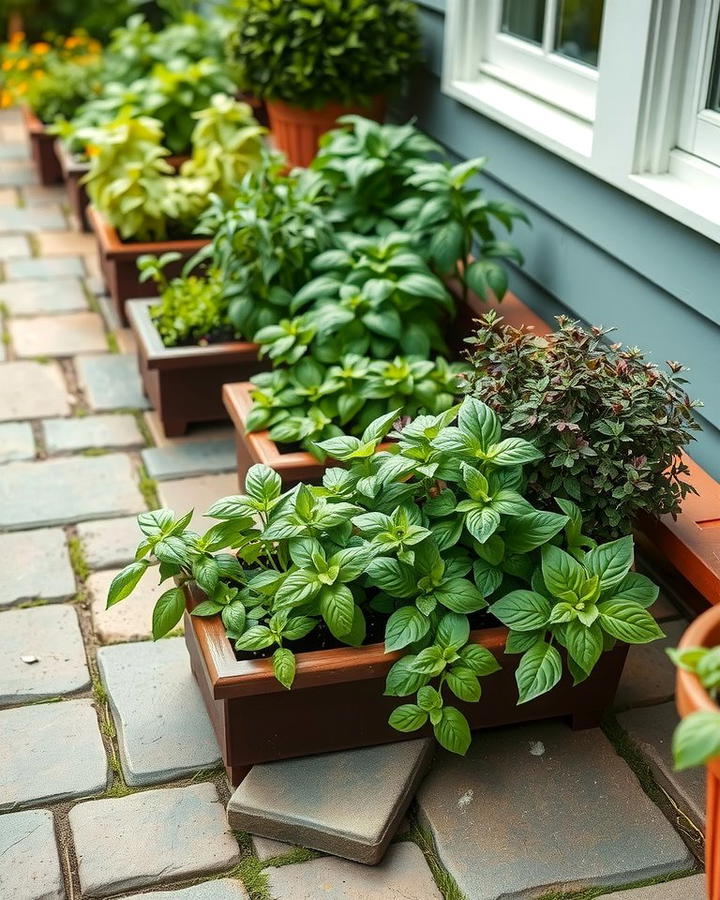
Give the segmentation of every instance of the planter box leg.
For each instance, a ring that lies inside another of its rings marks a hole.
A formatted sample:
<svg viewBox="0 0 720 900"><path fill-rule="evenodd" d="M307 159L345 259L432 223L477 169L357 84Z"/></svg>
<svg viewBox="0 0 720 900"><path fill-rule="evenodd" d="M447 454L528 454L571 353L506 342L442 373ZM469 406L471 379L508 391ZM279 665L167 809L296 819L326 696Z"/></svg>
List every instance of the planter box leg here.
<svg viewBox="0 0 720 900"><path fill-rule="evenodd" d="M167 419L162 416L162 420L166 437L170 438L183 436L187 432L188 422L184 420L176 419Z"/></svg>
<svg viewBox="0 0 720 900"><path fill-rule="evenodd" d="M571 715L571 728L574 730L584 730L592 728L599 727L602 721L604 714L604 709L588 709L575 712Z"/></svg>
<svg viewBox="0 0 720 900"><path fill-rule="evenodd" d="M225 768L231 784L235 787L239 786L251 770L252 766L230 766L226 765Z"/></svg>

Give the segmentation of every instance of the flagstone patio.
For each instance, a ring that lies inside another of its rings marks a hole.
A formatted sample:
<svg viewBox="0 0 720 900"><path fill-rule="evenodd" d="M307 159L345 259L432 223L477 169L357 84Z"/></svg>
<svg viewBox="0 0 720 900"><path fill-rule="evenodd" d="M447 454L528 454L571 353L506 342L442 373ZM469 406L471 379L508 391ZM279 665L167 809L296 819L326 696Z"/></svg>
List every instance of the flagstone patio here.
<svg viewBox="0 0 720 900"><path fill-rule="evenodd" d="M676 718L672 703L673 670L661 647L632 647L617 703L603 728L574 733L563 721L533 724L478 734L466 759L439 753L382 864L372 868L229 830L225 810L231 793L180 636L149 644L153 589L107 614L102 607L112 573L131 559L134 547L133 513L162 502L180 511L195 507L197 528L212 500L237 490L231 430L215 428L172 441L161 437L141 391L129 333L118 329L103 298L91 239L78 233L64 206L62 190L38 187L26 148L18 142L18 114L5 110L0 121L0 271L0 536L0 899L147 897L170 900L399 900L605 897L626 900L702 900L703 773L673 773L668 746ZM684 627L680 602L665 592L655 609L673 644ZM308 812L315 810L316 796L307 795Z"/></svg>

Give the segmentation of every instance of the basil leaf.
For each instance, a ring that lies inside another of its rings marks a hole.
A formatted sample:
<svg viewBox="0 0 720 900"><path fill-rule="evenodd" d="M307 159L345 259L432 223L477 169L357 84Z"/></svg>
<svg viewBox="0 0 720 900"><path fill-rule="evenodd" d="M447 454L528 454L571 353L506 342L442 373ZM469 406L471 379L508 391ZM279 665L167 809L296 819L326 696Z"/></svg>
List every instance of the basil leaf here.
<svg viewBox="0 0 720 900"><path fill-rule="evenodd" d="M549 601L541 595L527 589L519 589L508 594L490 606L490 612L511 630L524 632L536 630L548 624L551 610Z"/></svg>
<svg viewBox="0 0 720 900"><path fill-rule="evenodd" d="M584 559L584 564L588 572L599 577L601 591L605 592L619 585L628 573L633 563L634 555L634 544L632 536L629 535L599 546L587 552Z"/></svg>
<svg viewBox="0 0 720 900"><path fill-rule="evenodd" d="M404 733L416 731L426 724L428 717L428 713L415 704L406 704L394 709L388 720L390 725L397 730Z"/></svg>
<svg viewBox="0 0 720 900"><path fill-rule="evenodd" d="M556 648L543 641L537 643L522 656L516 674L516 680L519 691L519 704L528 702L552 689L559 681L562 675L562 660Z"/></svg>
<svg viewBox="0 0 720 900"><path fill-rule="evenodd" d="M443 707L440 721L434 727L434 734L440 745L448 751L461 755L466 753L472 740L469 725L464 715L454 707Z"/></svg>
<svg viewBox="0 0 720 900"><path fill-rule="evenodd" d="M394 612L389 618L386 624L385 635L385 652L402 649L425 636L429 629L429 621L422 613L413 606L404 606Z"/></svg>
<svg viewBox="0 0 720 900"><path fill-rule="evenodd" d="M131 563L118 573L113 579L110 586L106 607L108 609L131 594L139 582L149 565L148 560L140 560Z"/></svg>
<svg viewBox="0 0 720 900"><path fill-rule="evenodd" d="M648 643L665 635L649 613L635 603L612 599L597 604L600 615L600 623L605 631L614 637L630 644L639 644Z"/></svg>
<svg viewBox="0 0 720 900"><path fill-rule="evenodd" d="M720 713L707 710L701 710L693 713L682 720L676 729L673 737L672 748L676 770L682 770L705 763L710 759L720 754Z"/></svg>
<svg viewBox="0 0 720 900"><path fill-rule="evenodd" d="M152 632L154 640L158 640L173 629L181 619L185 608L184 594L181 588L175 587L162 594L156 602L152 617Z"/></svg>
<svg viewBox="0 0 720 900"><path fill-rule="evenodd" d="M272 660L273 672L278 682L288 689L292 687L296 671L296 662L294 654L288 649L280 646L273 654Z"/></svg>

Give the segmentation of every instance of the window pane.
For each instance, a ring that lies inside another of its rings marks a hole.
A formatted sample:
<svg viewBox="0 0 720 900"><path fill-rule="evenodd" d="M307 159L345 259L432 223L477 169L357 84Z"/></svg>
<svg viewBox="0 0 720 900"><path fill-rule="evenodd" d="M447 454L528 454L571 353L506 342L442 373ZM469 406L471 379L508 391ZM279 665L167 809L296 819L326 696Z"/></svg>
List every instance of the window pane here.
<svg viewBox="0 0 720 900"><path fill-rule="evenodd" d="M504 0L503 4L502 27L503 32L536 44L542 44L546 1L542 0Z"/></svg>
<svg viewBox="0 0 720 900"><path fill-rule="evenodd" d="M604 4L603 0L560 0L555 47L557 53L593 67L597 67L598 61L603 8Z"/></svg>
<svg viewBox="0 0 720 900"><path fill-rule="evenodd" d="M707 107L720 112L720 27L719 25L716 41L715 53L708 99Z"/></svg>

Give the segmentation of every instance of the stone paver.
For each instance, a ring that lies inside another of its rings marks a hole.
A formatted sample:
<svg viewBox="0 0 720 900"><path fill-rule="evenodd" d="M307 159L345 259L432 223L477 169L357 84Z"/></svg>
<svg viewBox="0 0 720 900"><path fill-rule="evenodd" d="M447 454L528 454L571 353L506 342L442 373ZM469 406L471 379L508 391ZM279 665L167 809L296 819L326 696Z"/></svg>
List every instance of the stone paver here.
<svg viewBox="0 0 720 900"><path fill-rule="evenodd" d="M53 185L47 186L35 184L22 187L21 192L25 207L44 206L57 206L67 203L67 192L64 185Z"/></svg>
<svg viewBox="0 0 720 900"><path fill-rule="evenodd" d="M225 822L224 811L213 785L205 783L181 788L145 791L117 799L104 799L76 805L68 814L77 853L80 884L84 895L103 896L153 885L160 881L167 885L201 875L230 869L239 859L238 847Z"/></svg>
<svg viewBox="0 0 720 900"><path fill-rule="evenodd" d="M264 764L254 766L235 792L228 805L228 820L235 831L248 831L266 837L307 847L372 865L381 859L430 763L434 748L432 740L424 738L416 740Z"/></svg>
<svg viewBox="0 0 720 900"><path fill-rule="evenodd" d="M616 696L615 708L619 709L662 702L670 699L674 696L675 680L675 668L665 652L667 647L676 647L688 624L684 620L663 622L661 626L667 637L649 644L630 646L627 658Z"/></svg>
<svg viewBox="0 0 720 900"><path fill-rule="evenodd" d="M34 165L26 160L7 159L0 162L0 185L9 186L20 186L34 183L37 178ZM5 218L3 209L0 213L0 230L21 230L16 217ZM3 128L3 134L7 134L7 129Z"/></svg>
<svg viewBox="0 0 720 900"><path fill-rule="evenodd" d="M89 700L78 699L8 709L0 712L0 732L3 736L0 746L0 811L10 810L17 805L36 805L95 794L107 789L108 765L94 707Z"/></svg>
<svg viewBox="0 0 720 900"><path fill-rule="evenodd" d="M52 813L47 810L29 810L5 815L0 820L0 896L9 900L63 900L66 896L55 837Z"/></svg>
<svg viewBox="0 0 720 900"><path fill-rule="evenodd" d="M150 896L146 893L126 896L122 900L175 900L249 900L249 896L240 881L229 879L217 879L187 888L174 891L167 891L153 892Z"/></svg>
<svg viewBox="0 0 720 900"><path fill-rule="evenodd" d="M30 358L39 357L69 357L86 352L99 352L107 349L107 341L101 318L96 312L81 312L58 316L39 316L32 318L23 318L11 319L7 324L13 346L18 357Z"/></svg>
<svg viewBox="0 0 720 900"><path fill-rule="evenodd" d="M252 843L256 854L261 861L265 862L271 859L284 856L295 849L293 845L271 839L258 836L252 836Z"/></svg>
<svg viewBox="0 0 720 900"><path fill-rule="evenodd" d="M678 772L674 769L671 750L672 734L679 721L674 702L630 710L618 716L618 721L651 764L655 777L661 785L692 820L702 825L705 820L705 787L706 775L704 766Z"/></svg>
<svg viewBox="0 0 720 900"><path fill-rule="evenodd" d="M5 275L8 280L27 279L53 279L66 276L84 277L86 273L82 260L78 257L59 257L46 259L38 258L11 260L5 264Z"/></svg>
<svg viewBox="0 0 720 900"><path fill-rule="evenodd" d="M27 423L8 422L10 423L0 424L0 463L31 459L35 456L35 445L31 426Z"/></svg>
<svg viewBox="0 0 720 900"><path fill-rule="evenodd" d="M236 470L237 464L234 439L222 439L212 441L192 442L165 448L154 447L143 450L142 457L149 475L157 480L168 480Z"/></svg>
<svg viewBox="0 0 720 900"><path fill-rule="evenodd" d="M77 532L82 544L87 564L93 569L102 569L125 565L134 559L136 549L142 538L135 516L83 523L77 525Z"/></svg>
<svg viewBox="0 0 720 900"><path fill-rule="evenodd" d="M76 278L60 278L51 280L34 279L0 283L0 300L6 307L10 315L21 316L77 312L88 309L88 303L81 282Z"/></svg>
<svg viewBox="0 0 720 900"><path fill-rule="evenodd" d="M155 445L160 448L169 447L174 447L189 443L208 441L230 440L234 439L234 428L230 425L205 423L190 426L186 434L178 437L167 437L158 414L155 410L151 408L142 415Z"/></svg>
<svg viewBox="0 0 720 900"><path fill-rule="evenodd" d="M51 453L58 453L81 450L89 448L123 448L144 444L144 439L138 428L135 418L129 414L107 414L66 419L47 420L43 422L43 429L47 451Z"/></svg>
<svg viewBox="0 0 720 900"><path fill-rule="evenodd" d="M37 246L39 255L45 257L72 254L82 256L88 256L97 254L97 243L94 234L73 231L39 231L34 236L34 240Z"/></svg>
<svg viewBox="0 0 720 900"><path fill-rule="evenodd" d="M646 795L630 769L598 729L574 732L562 723L539 723L478 734L465 758L442 753L418 793L420 821L430 829L441 860L467 896L477 900L540 895L542 888L578 889L594 885L619 885L689 868L694 860L680 837Z"/></svg>
<svg viewBox="0 0 720 900"><path fill-rule="evenodd" d="M107 598L111 582L119 569L93 573L87 580L86 585L91 601L91 608L95 632L102 643L117 643L150 638L152 633L152 614L156 601L171 585L166 583L160 586L157 571L148 572L130 597L106 610Z"/></svg>
<svg viewBox="0 0 720 900"><path fill-rule="evenodd" d="M17 206L18 198L17 192L14 188L2 187L0 190L0 206ZM0 144L0 155L14 152L21 153L21 148L13 147L4 144Z"/></svg>
<svg viewBox="0 0 720 900"><path fill-rule="evenodd" d="M129 458L120 454L109 454L96 457L74 457L35 462L8 463L0 469L0 528L14 530L45 525L54 525L117 515L127 515L141 511L146 507L137 486L137 478Z"/></svg>
<svg viewBox="0 0 720 900"><path fill-rule="evenodd" d="M112 354L103 357L89 356L76 358L75 363L80 384L91 408L99 412L125 408L145 409L149 404L143 393L137 366L137 358L133 355Z"/></svg>
<svg viewBox="0 0 720 900"><path fill-rule="evenodd" d="M379 866L369 867L331 857L316 859L308 862L267 869L271 896L280 900L361 900L442 900L442 896L419 847L409 842L403 842L391 846L383 862Z"/></svg>
<svg viewBox="0 0 720 900"><path fill-rule="evenodd" d="M31 232L58 230L62 231L68 227L65 218L59 207L46 207L3 209L0 213L0 227L5 230ZM0 163L0 170L10 163Z"/></svg>
<svg viewBox="0 0 720 900"><path fill-rule="evenodd" d="M26 237L19 235L9 235L5 236L0 236L0 261L16 258L27 258L31 256L31 249Z"/></svg>
<svg viewBox="0 0 720 900"><path fill-rule="evenodd" d="M71 693L89 688L90 680L82 637L75 610L70 606L49 606L6 612L2 617L0 631L0 705L9 705Z"/></svg>
<svg viewBox="0 0 720 900"><path fill-rule="evenodd" d="M2 376L0 380L0 421L67 415L70 411L69 397L60 367L57 363L44 364L26 361L6 362L2 368Z"/></svg>
<svg viewBox="0 0 720 900"><path fill-rule="evenodd" d="M158 482L158 492L162 505L173 510L180 515L194 509L194 514L189 527L198 531L203 532L217 522L204 516L204 512L220 497L238 494L238 479L235 473L228 473L177 480Z"/></svg>
<svg viewBox="0 0 720 900"><path fill-rule="evenodd" d="M39 599L56 602L66 600L76 593L75 577L69 560L64 532L59 529L39 529L34 531L0 534L0 608L18 603Z"/></svg>
<svg viewBox="0 0 720 900"><path fill-rule="evenodd" d="M184 638L171 638L155 643L145 642L101 648L98 652L98 664L108 695L117 730L123 771L129 785L138 786L184 777L196 771L214 766L220 761L220 754L216 739L200 693L192 674ZM143 691L138 691L138 685L143 685Z"/></svg>
<svg viewBox="0 0 720 900"><path fill-rule="evenodd" d="M602 895L602 900L706 900L705 885L705 876L701 874L681 878L668 882Z"/></svg>

